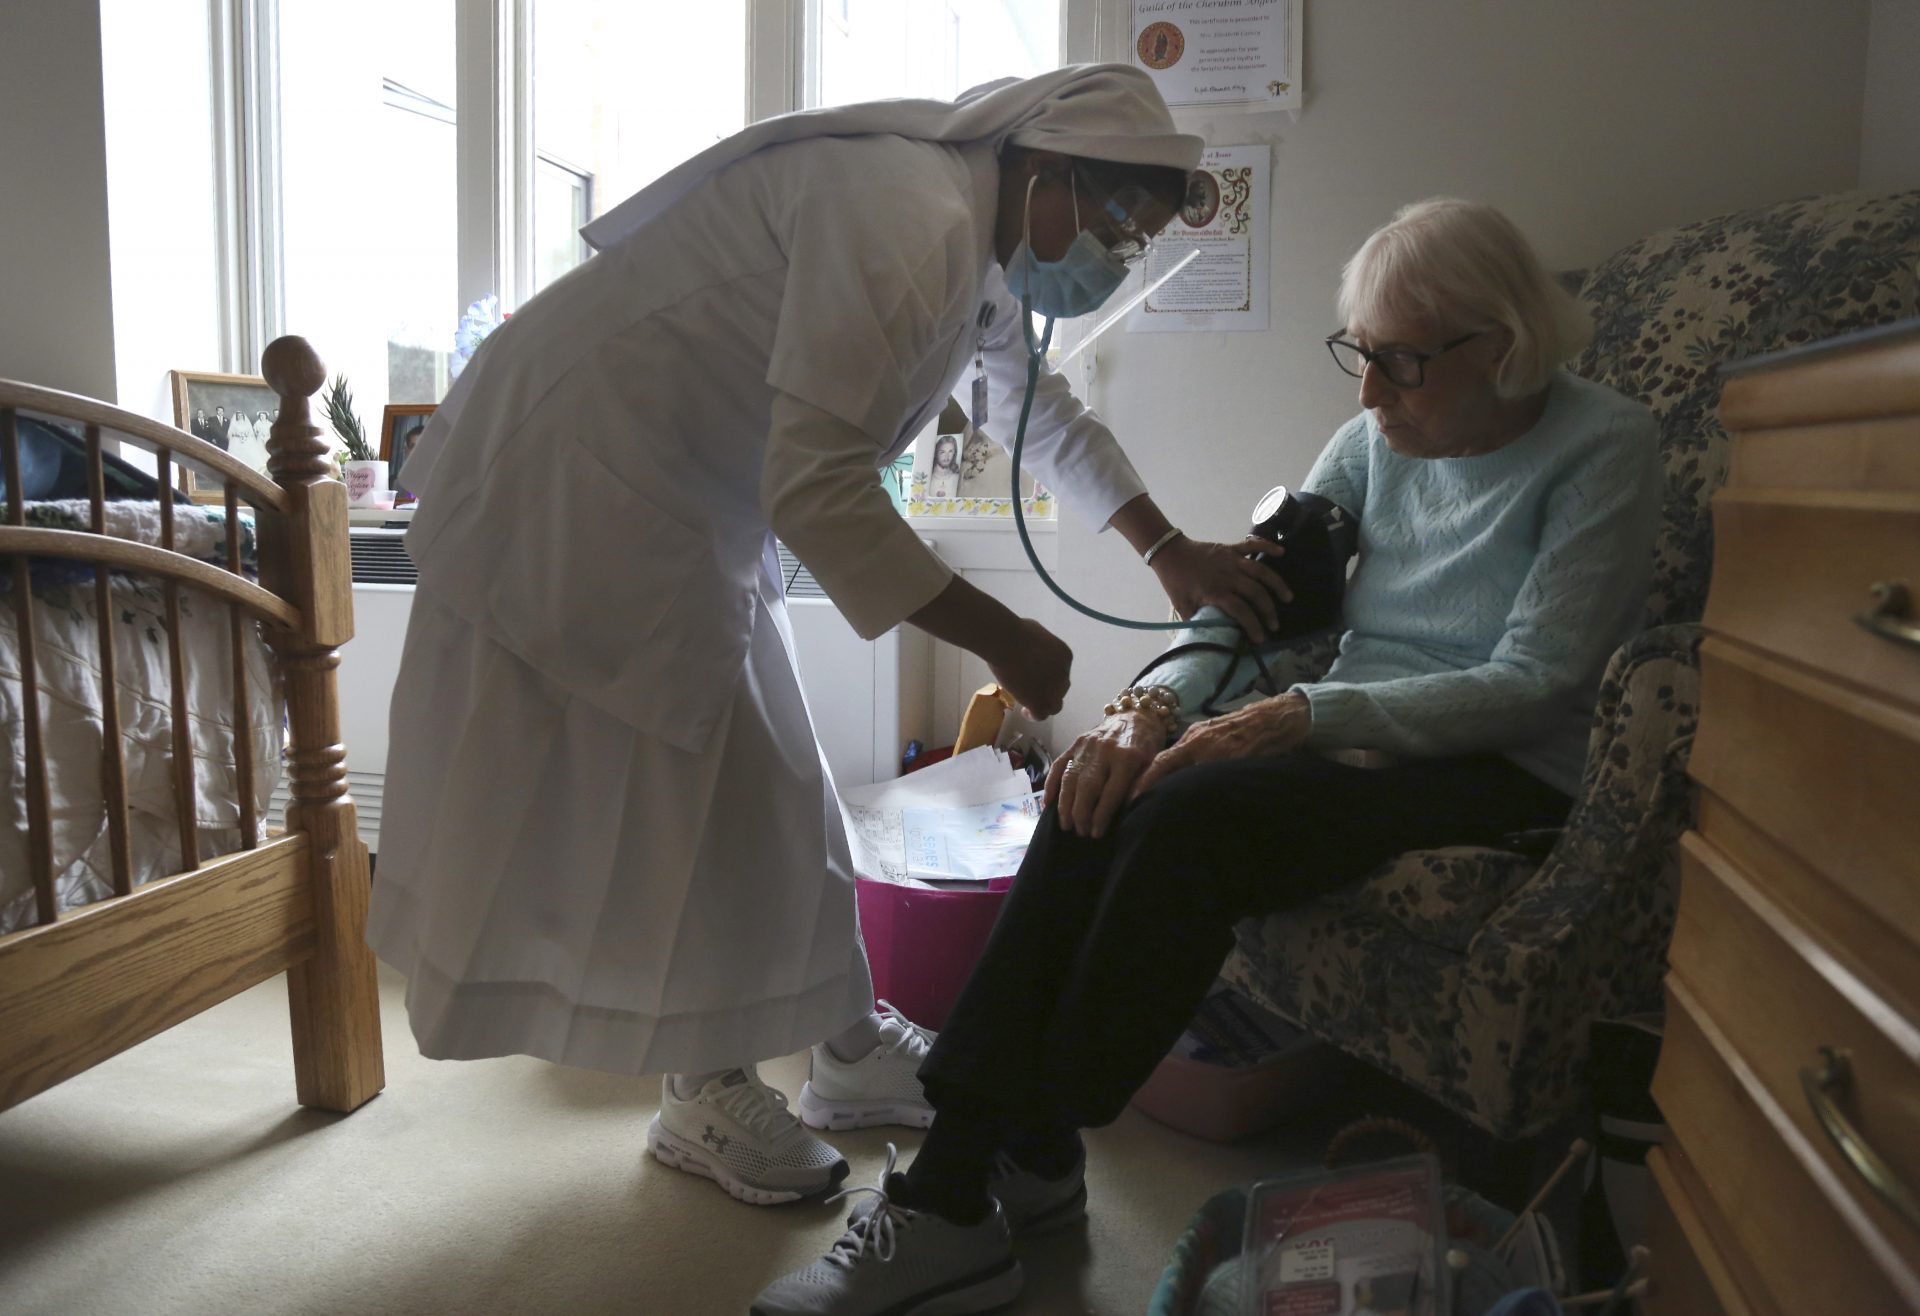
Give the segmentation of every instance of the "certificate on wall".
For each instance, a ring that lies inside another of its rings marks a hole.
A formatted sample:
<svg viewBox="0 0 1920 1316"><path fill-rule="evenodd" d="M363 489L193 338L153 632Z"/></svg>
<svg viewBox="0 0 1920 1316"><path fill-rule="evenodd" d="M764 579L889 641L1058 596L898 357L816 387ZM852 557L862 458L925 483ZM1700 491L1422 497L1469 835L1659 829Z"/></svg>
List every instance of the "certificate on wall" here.
<svg viewBox="0 0 1920 1316"><path fill-rule="evenodd" d="M1135 332L1264 331L1269 327L1269 238L1270 148L1263 145L1208 147L1183 210L1172 220L1149 250L1144 277L1149 285L1195 250L1199 256L1128 313L1127 328Z"/></svg>
<svg viewBox="0 0 1920 1316"><path fill-rule="evenodd" d="M1292 109L1300 106L1301 0L1134 0L1133 59L1151 75L1168 105Z"/></svg>

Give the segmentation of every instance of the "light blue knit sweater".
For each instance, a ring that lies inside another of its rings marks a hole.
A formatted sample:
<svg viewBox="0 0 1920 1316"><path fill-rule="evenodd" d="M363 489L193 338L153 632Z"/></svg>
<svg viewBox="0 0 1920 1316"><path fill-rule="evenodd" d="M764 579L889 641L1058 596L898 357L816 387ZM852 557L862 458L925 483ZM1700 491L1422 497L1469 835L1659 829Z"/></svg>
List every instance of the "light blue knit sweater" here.
<svg viewBox="0 0 1920 1316"><path fill-rule="evenodd" d="M1340 654L1323 680L1293 685L1312 705L1312 748L1366 748L1416 759L1496 751L1567 794L1577 793L1599 684L1610 654L1636 632L1647 597L1661 485L1656 427L1647 409L1604 386L1562 372L1553 379L1542 419L1520 439L1492 453L1465 458L1419 459L1394 454L1365 412L1343 426L1323 451L1303 486L1349 509L1360 521L1359 553L1346 593ZM1224 654L1197 653L1174 658L1146 679L1175 689L1187 717L1195 716L1227 666ZM1254 665L1242 659L1219 706L1257 696ZM1205 627L1176 635L1175 645L1233 633Z"/></svg>

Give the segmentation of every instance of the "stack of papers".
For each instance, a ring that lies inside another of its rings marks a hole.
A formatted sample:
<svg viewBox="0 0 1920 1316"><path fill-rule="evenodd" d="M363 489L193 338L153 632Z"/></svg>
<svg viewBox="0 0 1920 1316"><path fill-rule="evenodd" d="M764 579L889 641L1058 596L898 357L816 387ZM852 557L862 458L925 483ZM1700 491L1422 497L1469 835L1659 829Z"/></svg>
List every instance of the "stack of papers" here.
<svg viewBox="0 0 1920 1316"><path fill-rule="evenodd" d="M896 780L843 790L841 802L856 870L867 878L917 886L983 885L991 879L1016 873L1041 813L1041 797L1032 792L1029 778L1000 750L983 746Z"/></svg>

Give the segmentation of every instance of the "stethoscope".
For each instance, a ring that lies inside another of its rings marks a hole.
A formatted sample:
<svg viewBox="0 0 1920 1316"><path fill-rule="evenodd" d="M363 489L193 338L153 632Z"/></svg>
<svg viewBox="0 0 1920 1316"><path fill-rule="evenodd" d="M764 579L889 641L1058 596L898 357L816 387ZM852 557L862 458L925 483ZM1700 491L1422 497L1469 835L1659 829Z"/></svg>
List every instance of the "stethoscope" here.
<svg viewBox="0 0 1920 1316"><path fill-rule="evenodd" d="M1076 599L1061 586L1041 562L1028 529L1021 492L1021 467L1025 439L1041 365L1050 347L1056 320L1047 316L1042 333L1036 338L1033 328L1030 296L1023 295L1021 302L1023 334L1027 349L1026 387L1011 449L1011 496L1014 519L1021 545L1035 573L1054 595L1072 609L1096 621L1119 628L1152 632L1171 632L1205 628L1241 630L1237 622L1224 618L1213 620L1147 621L1120 617L1098 610ZM973 391L975 403L984 420L986 382L981 351ZM1195 255L1196 251L1138 295L1134 301L1143 299ZM984 332L994 318L991 304L983 305L980 321L984 349ZM1113 314L1096 329L1095 336L1131 308L1133 301Z"/></svg>

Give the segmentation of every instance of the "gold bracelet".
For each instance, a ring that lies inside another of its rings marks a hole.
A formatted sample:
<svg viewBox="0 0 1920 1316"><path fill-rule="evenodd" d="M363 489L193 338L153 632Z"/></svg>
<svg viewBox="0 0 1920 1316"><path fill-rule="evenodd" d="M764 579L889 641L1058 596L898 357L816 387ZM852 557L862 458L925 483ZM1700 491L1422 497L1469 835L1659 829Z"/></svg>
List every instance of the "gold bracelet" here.
<svg viewBox="0 0 1920 1316"><path fill-rule="evenodd" d="M1180 723L1178 697L1170 688L1159 685L1129 687L1104 706L1104 713L1109 716L1129 712L1145 712L1159 721L1165 738L1170 741L1177 735Z"/></svg>

